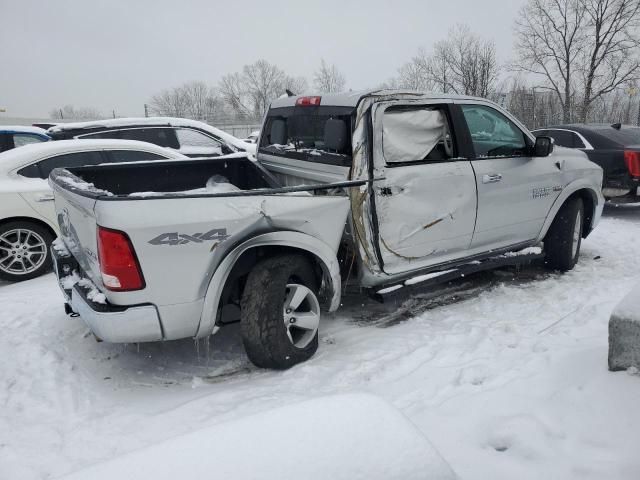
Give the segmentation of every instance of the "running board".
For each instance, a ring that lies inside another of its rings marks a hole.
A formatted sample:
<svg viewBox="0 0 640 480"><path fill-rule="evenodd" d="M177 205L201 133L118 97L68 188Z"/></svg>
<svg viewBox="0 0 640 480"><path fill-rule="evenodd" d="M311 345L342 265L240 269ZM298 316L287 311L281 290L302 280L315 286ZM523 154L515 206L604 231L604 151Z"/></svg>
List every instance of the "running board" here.
<svg viewBox="0 0 640 480"><path fill-rule="evenodd" d="M530 247L518 252L509 252L482 260L477 260L448 269L428 272L424 274L415 276L405 280L384 285L369 289L367 294L373 299L382 303L399 295L405 295L416 290L445 283L473 273L501 267L517 265L544 258L545 254L540 247Z"/></svg>

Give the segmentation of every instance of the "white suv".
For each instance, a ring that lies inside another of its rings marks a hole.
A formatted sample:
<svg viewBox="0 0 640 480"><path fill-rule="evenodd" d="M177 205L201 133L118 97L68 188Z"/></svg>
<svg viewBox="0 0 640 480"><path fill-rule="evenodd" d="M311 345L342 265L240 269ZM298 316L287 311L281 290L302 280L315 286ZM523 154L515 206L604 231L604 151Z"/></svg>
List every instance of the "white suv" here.
<svg viewBox="0 0 640 480"><path fill-rule="evenodd" d="M67 140L27 145L0 154L0 279L12 281L31 279L44 273L51 265L49 247L58 231L53 202L53 195L46 179L53 168L108 163L187 158L180 153L145 142L122 140Z"/></svg>

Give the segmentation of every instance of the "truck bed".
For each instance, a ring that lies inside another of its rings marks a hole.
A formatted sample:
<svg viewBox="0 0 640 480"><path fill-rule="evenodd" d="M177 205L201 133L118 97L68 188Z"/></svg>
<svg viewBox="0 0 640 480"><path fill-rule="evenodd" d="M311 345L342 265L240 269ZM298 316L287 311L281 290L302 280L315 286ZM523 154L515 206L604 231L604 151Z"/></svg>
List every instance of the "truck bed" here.
<svg viewBox="0 0 640 480"><path fill-rule="evenodd" d="M199 194L221 194L262 189L276 189L280 187L278 181L260 165L243 155L233 155L208 159L121 163L59 169L52 172L52 182L63 185L85 196L100 197L128 197L143 198L152 197L154 193L160 196ZM225 180L236 188L225 190L211 188L206 192L207 184L212 178Z"/></svg>
<svg viewBox="0 0 640 480"><path fill-rule="evenodd" d="M274 232L296 232L311 237L336 253L343 232L350 201L346 195L312 195L309 190L333 188L339 184L316 186L282 187L262 166L244 156L208 159L128 163L54 170L50 178L62 240L78 265L79 277L90 279L111 306L152 305L158 310L162 325L157 335L164 339L172 339L195 335L201 314L203 299L213 272L229 252L250 238ZM99 227L124 232L134 248L144 278L145 288L133 291L110 291L104 287L96 239ZM236 189L226 192L207 192L206 185L213 176L222 176ZM341 182L356 185L364 182Z"/></svg>

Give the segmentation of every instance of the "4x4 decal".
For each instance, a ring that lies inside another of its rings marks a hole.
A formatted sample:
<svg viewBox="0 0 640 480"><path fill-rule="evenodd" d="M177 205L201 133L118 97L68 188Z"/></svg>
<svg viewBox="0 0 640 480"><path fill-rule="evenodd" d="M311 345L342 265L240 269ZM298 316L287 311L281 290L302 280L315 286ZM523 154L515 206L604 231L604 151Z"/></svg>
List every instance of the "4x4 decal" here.
<svg viewBox="0 0 640 480"><path fill-rule="evenodd" d="M183 234L176 232L164 233L147 242L152 245L182 245L190 243L201 243L212 240L222 241L229 237L229 236L225 227L220 229L213 229L205 233Z"/></svg>

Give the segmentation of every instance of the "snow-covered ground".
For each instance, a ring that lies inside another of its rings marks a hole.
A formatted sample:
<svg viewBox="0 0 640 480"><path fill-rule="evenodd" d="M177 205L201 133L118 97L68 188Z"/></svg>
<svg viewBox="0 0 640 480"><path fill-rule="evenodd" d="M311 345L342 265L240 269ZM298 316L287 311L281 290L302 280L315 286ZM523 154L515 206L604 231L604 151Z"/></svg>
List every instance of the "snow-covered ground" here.
<svg viewBox="0 0 640 480"><path fill-rule="evenodd" d="M637 453L640 428L640 376L607 370L607 323L611 310L640 278L640 207L621 207L607 209L599 227L583 244L582 258L575 270L565 275L551 274L533 266L517 273L510 270L479 275L445 288L440 297L426 295L393 307L381 307L359 298L346 298L345 309L323 323L319 353L310 361L282 373L254 369L243 354L238 329L229 327L213 338L209 350L191 341L126 346L96 343L78 318L67 318L52 275L20 284L0 284L0 478L29 479L54 477L203 428L324 395L364 392L374 394L393 404L425 434L462 479L602 479L640 479L640 457Z"/></svg>

